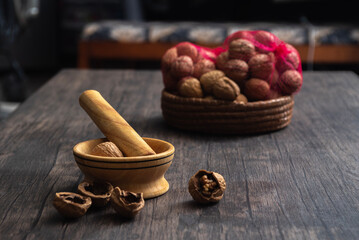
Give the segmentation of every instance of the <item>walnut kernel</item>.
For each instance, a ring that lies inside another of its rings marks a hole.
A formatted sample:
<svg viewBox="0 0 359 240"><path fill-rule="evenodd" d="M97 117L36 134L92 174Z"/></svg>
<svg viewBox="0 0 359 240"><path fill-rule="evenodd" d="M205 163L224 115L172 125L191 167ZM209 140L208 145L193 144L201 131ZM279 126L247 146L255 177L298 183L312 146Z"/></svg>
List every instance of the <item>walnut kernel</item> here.
<svg viewBox="0 0 359 240"><path fill-rule="evenodd" d="M226 187L226 183L222 175L218 173L204 170L200 170L190 178L188 185L188 189L190 194L194 200L200 203L214 203L219 202L222 198L224 194Z"/></svg>
<svg viewBox="0 0 359 240"><path fill-rule="evenodd" d="M116 187L113 192L111 196L111 205L118 214L124 217L128 218L132 218L137 215L140 210L144 207L145 203L143 196L143 193L135 193L128 191L122 190L118 187Z"/></svg>

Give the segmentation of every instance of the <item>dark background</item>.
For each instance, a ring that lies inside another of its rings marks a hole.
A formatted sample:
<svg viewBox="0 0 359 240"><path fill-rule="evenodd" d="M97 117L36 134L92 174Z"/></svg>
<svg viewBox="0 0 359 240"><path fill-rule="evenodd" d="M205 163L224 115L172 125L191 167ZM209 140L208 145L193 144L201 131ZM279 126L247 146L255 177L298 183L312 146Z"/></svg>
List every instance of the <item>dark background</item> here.
<svg viewBox="0 0 359 240"><path fill-rule="evenodd" d="M257 0L247 1L223 0L137 0L40 0L40 10L39 15L20 31L13 42L9 47L13 55L25 72L28 81L23 96L13 98L5 96L12 91L22 92L17 90L5 89L0 99L22 101L30 94L55 74L62 68L76 68L77 43L83 26L89 22L108 19L116 19L140 21L195 21L218 22L237 22L241 23L252 22L277 22L300 23L304 21L315 24L326 23L339 23L358 24L359 16L355 11L355 1L342 0L338 1L303 0ZM0 74L2 86L15 81L8 78L11 69L7 60L4 56L0 55ZM149 63L129 64L125 61L108 63L109 68L125 68L129 67L146 68L159 68L159 63ZM314 66L318 69L353 69L357 66L329 65L331 66ZM107 67L103 63L100 67Z"/></svg>

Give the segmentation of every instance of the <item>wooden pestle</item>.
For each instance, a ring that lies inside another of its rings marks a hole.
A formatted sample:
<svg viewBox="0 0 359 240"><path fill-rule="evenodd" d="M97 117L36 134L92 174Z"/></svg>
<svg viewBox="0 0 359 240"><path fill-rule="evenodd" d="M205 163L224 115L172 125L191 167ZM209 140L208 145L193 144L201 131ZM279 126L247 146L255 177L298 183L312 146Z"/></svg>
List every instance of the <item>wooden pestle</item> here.
<svg viewBox="0 0 359 240"><path fill-rule="evenodd" d="M79 98L79 102L81 106L87 113L93 121L106 137L112 142L123 152L125 156L141 156L157 154L153 150L125 120L101 95L98 91L94 90L86 90L81 94Z"/></svg>

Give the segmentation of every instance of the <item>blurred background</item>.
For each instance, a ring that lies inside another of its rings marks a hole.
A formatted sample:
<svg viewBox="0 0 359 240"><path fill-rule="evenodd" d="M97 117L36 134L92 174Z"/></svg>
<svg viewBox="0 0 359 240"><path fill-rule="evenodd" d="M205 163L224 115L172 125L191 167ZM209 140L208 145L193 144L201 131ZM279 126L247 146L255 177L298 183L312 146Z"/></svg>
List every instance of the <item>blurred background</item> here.
<svg viewBox="0 0 359 240"><path fill-rule="evenodd" d="M199 23L214 24L224 24L228 23L240 25L250 23L264 24L269 23L279 23L290 26L304 26L308 29L314 29L313 26L325 26L322 32L331 33L321 38L326 44L351 46L353 55L357 55L359 32L356 27L359 21L359 16L356 12L355 1L342 0L338 1L304 0L257 0L247 1L225 0L219 1L209 0L59 0L0 0L0 119L5 119L20 104L59 71L65 68L76 68L81 67L79 63L79 42L84 36L84 30L89 24L104 21L124 21L127 25L132 22L136 24L154 22L158 24L184 22L195 25ZM303 64L303 70L350 70L358 73L358 56L342 56L340 48L333 52L341 56L339 61L332 60L328 61L309 61L315 55L310 47L313 42L312 30L307 37L304 48L307 52ZM121 54L119 58L113 57L92 60L85 68L115 68L160 69L159 56L162 52L152 58L148 56L144 57L128 56ZM95 40L107 41L102 34L99 39L87 36L86 41ZM86 31L98 31L98 25L91 25ZM333 31L326 26L344 26ZM294 42L301 37L291 35ZM341 37L343 33L349 35L350 39ZM142 36L135 33L134 43L137 36ZM169 46L164 44L162 50ZM152 40L147 37L144 41ZM161 28L168 32L168 28ZM160 43L164 43L163 37Z"/></svg>

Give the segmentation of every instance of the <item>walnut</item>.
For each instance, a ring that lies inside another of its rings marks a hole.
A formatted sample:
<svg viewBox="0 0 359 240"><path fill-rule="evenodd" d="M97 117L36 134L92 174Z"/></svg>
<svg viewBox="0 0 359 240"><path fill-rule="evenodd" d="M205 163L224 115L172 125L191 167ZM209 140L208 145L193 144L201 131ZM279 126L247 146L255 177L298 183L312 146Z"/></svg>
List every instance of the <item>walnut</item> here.
<svg viewBox="0 0 359 240"><path fill-rule="evenodd" d="M276 67L280 73L281 73L287 70L298 70L298 68L300 64L300 58L299 54L295 48L291 45L290 44L286 44L285 46L289 52L283 57L279 57L277 63L276 62Z"/></svg>
<svg viewBox="0 0 359 240"><path fill-rule="evenodd" d="M233 80L239 84L245 80L248 76L248 65L245 61L238 59L230 59L232 60L228 60L224 66L224 68L223 70L228 77Z"/></svg>
<svg viewBox="0 0 359 240"><path fill-rule="evenodd" d="M80 194L91 198L92 202L92 205L96 207L105 207L110 200L110 197L113 191L113 187L110 183L106 182L90 181L84 181L78 185L78 191Z"/></svg>
<svg viewBox="0 0 359 240"><path fill-rule="evenodd" d="M202 90L200 81L196 78L191 77L187 77L182 79L181 79L178 84L178 91L181 96L186 97L202 98L203 96L203 92Z"/></svg>
<svg viewBox="0 0 359 240"><path fill-rule="evenodd" d="M162 57L161 62L161 66L162 70L166 70L166 71L170 70L171 66L171 65L175 60L178 57L177 50L174 46L173 48L168 49Z"/></svg>
<svg viewBox="0 0 359 240"><path fill-rule="evenodd" d="M135 193L128 191L122 190L118 187L116 187L113 192L111 196L111 205L117 213L123 217L127 218L131 218L135 217L144 206L145 202L143 197L143 193Z"/></svg>
<svg viewBox="0 0 359 240"><path fill-rule="evenodd" d="M235 100L240 93L240 89L236 83L227 77L222 77L215 82L213 86L213 96L217 99L232 101Z"/></svg>
<svg viewBox="0 0 359 240"><path fill-rule="evenodd" d="M256 44L258 53L259 52L266 53L270 51L273 51L278 44L279 44L279 39L271 33L266 31L260 30L254 34L254 38L257 42L259 44Z"/></svg>
<svg viewBox="0 0 359 240"><path fill-rule="evenodd" d="M98 156L113 157L122 157L124 156L122 152L120 150L113 142L107 141L105 142L103 142L97 145L91 150L90 154Z"/></svg>
<svg viewBox="0 0 359 240"><path fill-rule="evenodd" d="M255 47L250 41L243 39L236 39L230 42L228 51L230 60L231 59L240 59L246 61L246 62L252 57L256 54Z"/></svg>
<svg viewBox="0 0 359 240"><path fill-rule="evenodd" d="M226 187L226 183L222 175L218 173L204 170L200 170L190 178L188 185L188 189L190 194L194 200L200 203L214 203L219 202L222 198L224 194Z"/></svg>
<svg viewBox="0 0 359 240"><path fill-rule="evenodd" d="M191 58L193 62L196 62L198 57L198 51L194 44L187 42L181 42L183 43L179 43L176 47L178 55L179 56L187 56Z"/></svg>
<svg viewBox="0 0 359 240"><path fill-rule="evenodd" d="M269 55L265 54L257 54L250 59L248 63L249 69L250 74L252 78L257 78L262 79L268 81L270 81L271 78L273 73L274 73L275 67L274 63Z"/></svg>
<svg viewBox="0 0 359 240"><path fill-rule="evenodd" d="M254 38L253 33L253 31L239 31L237 32L236 32L234 37L232 38L232 42L235 39L243 39L248 40L252 42L253 42Z"/></svg>
<svg viewBox="0 0 359 240"><path fill-rule="evenodd" d="M176 77L179 78L185 77L187 76L191 76L194 68L193 61L189 56L178 56L171 65L171 74Z"/></svg>
<svg viewBox="0 0 359 240"><path fill-rule="evenodd" d="M193 77L199 78L205 73L209 72L213 70L215 70L215 64L211 61L207 59L203 59L199 61L194 65Z"/></svg>
<svg viewBox="0 0 359 240"><path fill-rule="evenodd" d="M244 104L248 102L248 100L246 96L242 94L239 94L235 100L234 101L235 103L239 103Z"/></svg>
<svg viewBox="0 0 359 240"><path fill-rule="evenodd" d="M294 70L287 70L279 77L278 84L282 92L289 95L297 91L301 88L303 79L302 80L302 76L298 71Z"/></svg>
<svg viewBox="0 0 359 240"><path fill-rule="evenodd" d="M208 95L204 97L204 99L211 100L215 100L213 96L209 95Z"/></svg>
<svg viewBox="0 0 359 240"><path fill-rule="evenodd" d="M214 83L220 78L226 75L223 72L219 70L213 70L202 75L200 79L200 82L203 88L204 92L208 94L212 94L212 91Z"/></svg>
<svg viewBox="0 0 359 240"><path fill-rule="evenodd" d="M82 196L82 195L70 192L57 192L53 200L53 206L57 209L60 214L67 218L77 218L83 216L87 211L90 206L91 206L92 202L90 197Z"/></svg>
<svg viewBox="0 0 359 240"><path fill-rule="evenodd" d="M218 57L216 59L216 67L221 70L224 70L226 64L229 59L229 55L228 51L225 51L218 55Z"/></svg>
<svg viewBox="0 0 359 240"><path fill-rule="evenodd" d="M244 93L247 97L248 99L253 101L262 100L267 100L269 97L270 88L269 84L265 81L260 79L252 78L245 82L245 86Z"/></svg>

